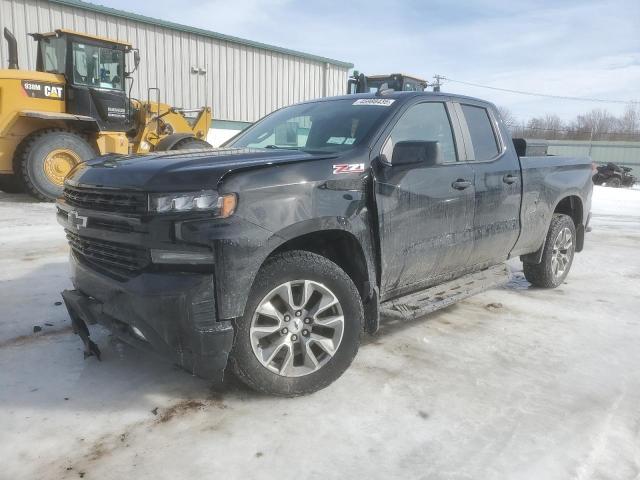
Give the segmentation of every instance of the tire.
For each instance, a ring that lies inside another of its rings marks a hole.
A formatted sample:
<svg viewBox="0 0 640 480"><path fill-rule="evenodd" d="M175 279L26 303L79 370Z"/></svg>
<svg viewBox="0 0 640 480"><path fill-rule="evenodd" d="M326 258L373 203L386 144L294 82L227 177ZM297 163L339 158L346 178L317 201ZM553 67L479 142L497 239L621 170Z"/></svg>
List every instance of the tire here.
<svg viewBox="0 0 640 480"><path fill-rule="evenodd" d="M606 182L606 186L614 188L620 188L621 184L621 182L620 178L616 177L613 177Z"/></svg>
<svg viewBox="0 0 640 480"><path fill-rule="evenodd" d="M19 161L20 176L26 187L26 191L36 198L43 201L52 201L62 195L64 178L73 166L96 156L96 152L84 137L72 131L53 129L48 129L36 133L28 137L21 150Z"/></svg>
<svg viewBox="0 0 640 480"><path fill-rule="evenodd" d="M523 268L525 277L532 285L542 288L554 288L562 284L569 272L575 252L576 231L573 221L569 216L562 214L554 214L545 241L541 263L537 264L524 263ZM564 239L566 238L567 231L570 235L568 242L560 238L561 234L565 235Z"/></svg>
<svg viewBox="0 0 640 480"><path fill-rule="evenodd" d="M22 193L24 190L24 186L20 180L20 177L16 175L0 175L0 190L1 190L7 193Z"/></svg>
<svg viewBox="0 0 640 480"><path fill-rule="evenodd" d="M273 256L259 271L249 296L244 315L236 321L234 346L230 355L230 364L233 371L240 380L254 390L273 395L291 397L311 393L326 387L340 377L349 366L357 353L364 329L364 316L361 298L351 278L338 266L323 256L303 251L291 251ZM322 305L328 305L332 299L339 303L328 309L317 308ZM275 316L258 314L259 306L262 313L278 311ZM285 302L288 291L295 301ZM308 309L295 310L301 305ZM313 294L305 295L303 289ZM301 310L302 316L295 316ZM333 349L333 354L327 353Z"/></svg>
<svg viewBox="0 0 640 480"><path fill-rule="evenodd" d="M213 146L204 140L193 137L189 137L181 140L176 143L170 150L183 150L198 149L213 148Z"/></svg>

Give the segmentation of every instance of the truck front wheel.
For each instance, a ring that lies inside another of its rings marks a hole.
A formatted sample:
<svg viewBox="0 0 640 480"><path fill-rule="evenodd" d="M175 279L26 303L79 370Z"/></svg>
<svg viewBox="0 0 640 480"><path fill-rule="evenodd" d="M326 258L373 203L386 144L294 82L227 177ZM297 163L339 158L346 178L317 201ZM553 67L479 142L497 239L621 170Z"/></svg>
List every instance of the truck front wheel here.
<svg viewBox="0 0 640 480"><path fill-rule="evenodd" d="M527 280L536 287L545 288L554 288L560 285L565 279L569 272L573 259L575 251L576 232L574 222L569 216L562 214L554 214L546 238L541 263L537 264L523 263L524 274Z"/></svg>
<svg viewBox="0 0 640 480"><path fill-rule="evenodd" d="M360 296L352 280L341 268L326 258L309 252L291 251L274 256L262 267L251 290L244 316L236 322L236 337L230 360L233 369L239 379L253 389L274 395L295 396L310 393L324 388L341 376L351 363L358 350L363 330L363 308Z"/></svg>
<svg viewBox="0 0 640 480"><path fill-rule="evenodd" d="M62 195L64 178L77 164L90 159L96 156L96 152L83 136L74 132L64 130L50 129L35 133L28 138L21 149L19 165L21 176L28 192L38 199L45 201L52 201Z"/></svg>

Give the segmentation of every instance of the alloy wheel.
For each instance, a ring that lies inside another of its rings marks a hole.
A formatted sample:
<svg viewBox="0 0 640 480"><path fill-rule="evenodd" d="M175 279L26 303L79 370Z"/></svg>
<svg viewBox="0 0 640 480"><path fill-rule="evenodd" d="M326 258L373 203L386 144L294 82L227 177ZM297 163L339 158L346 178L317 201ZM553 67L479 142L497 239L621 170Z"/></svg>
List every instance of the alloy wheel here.
<svg viewBox="0 0 640 480"><path fill-rule="evenodd" d="M554 242L551 259L551 266L553 275L557 278L561 277L569 267L573 253L573 237L569 228L565 227L561 229Z"/></svg>
<svg viewBox="0 0 640 480"><path fill-rule="evenodd" d="M344 314L338 298L330 289L321 283L309 280L296 280L283 283L272 290L261 300L253 316L250 328L250 339L253 353L261 364L274 373L287 377L300 377L317 371L330 361L340 346L344 329Z"/></svg>

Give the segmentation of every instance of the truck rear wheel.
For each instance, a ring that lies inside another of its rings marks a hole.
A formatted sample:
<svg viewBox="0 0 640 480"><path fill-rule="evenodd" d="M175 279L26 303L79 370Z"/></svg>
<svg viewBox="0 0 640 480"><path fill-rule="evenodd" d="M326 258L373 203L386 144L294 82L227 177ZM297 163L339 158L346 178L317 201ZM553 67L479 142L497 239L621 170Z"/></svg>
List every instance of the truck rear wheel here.
<svg viewBox="0 0 640 480"><path fill-rule="evenodd" d="M230 359L232 368L239 379L253 389L273 395L294 396L310 393L324 388L341 376L351 363L358 350L363 329L363 308L360 296L350 277L334 263L322 256L302 251L292 251L274 256L260 271L252 288L244 314L236 323L235 341Z"/></svg>
<svg viewBox="0 0 640 480"><path fill-rule="evenodd" d="M95 157L96 153L90 144L80 135L70 131L50 129L38 132L29 137L21 150L19 165L20 174L28 192L38 199L45 201L52 201L62 195L64 178L77 164Z"/></svg>
<svg viewBox="0 0 640 480"><path fill-rule="evenodd" d="M523 267L525 278L532 284L537 287L544 288L554 288L560 285L565 279L569 272L573 259L575 251L576 230L573 221L569 216L562 214L554 214L546 238L541 263L537 264L524 263Z"/></svg>

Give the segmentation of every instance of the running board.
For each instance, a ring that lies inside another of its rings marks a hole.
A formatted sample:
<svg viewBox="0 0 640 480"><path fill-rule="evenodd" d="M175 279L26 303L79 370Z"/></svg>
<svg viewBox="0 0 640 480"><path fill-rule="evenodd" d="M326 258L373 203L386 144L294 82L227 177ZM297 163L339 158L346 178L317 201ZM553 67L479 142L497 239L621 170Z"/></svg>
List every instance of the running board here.
<svg viewBox="0 0 640 480"><path fill-rule="evenodd" d="M381 304L381 315L408 320L417 318L499 285L506 283L511 279L510 271L506 264L501 264L481 271L466 275L457 279L389 301Z"/></svg>

